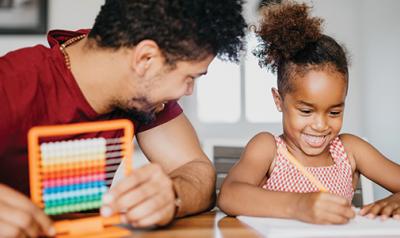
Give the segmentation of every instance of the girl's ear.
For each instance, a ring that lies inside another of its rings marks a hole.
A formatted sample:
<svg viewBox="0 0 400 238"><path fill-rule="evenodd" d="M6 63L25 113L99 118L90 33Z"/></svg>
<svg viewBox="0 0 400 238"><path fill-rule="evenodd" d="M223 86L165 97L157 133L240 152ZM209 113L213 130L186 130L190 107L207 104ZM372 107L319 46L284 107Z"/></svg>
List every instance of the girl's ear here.
<svg viewBox="0 0 400 238"><path fill-rule="evenodd" d="M275 88L271 88L272 95L276 106L278 111L281 112L282 112L282 109L283 101L279 93L278 89Z"/></svg>

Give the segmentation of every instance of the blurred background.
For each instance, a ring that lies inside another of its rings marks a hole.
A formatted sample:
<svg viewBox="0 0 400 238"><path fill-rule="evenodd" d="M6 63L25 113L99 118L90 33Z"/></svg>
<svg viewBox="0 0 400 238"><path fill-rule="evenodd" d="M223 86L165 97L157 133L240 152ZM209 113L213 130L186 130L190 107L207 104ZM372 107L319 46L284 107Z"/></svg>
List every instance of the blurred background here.
<svg viewBox="0 0 400 238"><path fill-rule="evenodd" d="M349 93L347 98L344 125L342 132L352 133L366 139L393 161L400 163L400 146L398 138L400 131L400 75L400 44L400 0L316 0L307 2L313 6L313 15L325 18L325 33L333 37L347 48L351 59ZM248 51L239 65L214 60L210 67L207 75L198 79L194 96L182 98L180 103L195 128L207 154L213 159L212 147L219 144L244 146L251 137L261 131L269 131L276 134L281 133L280 115L274 107L270 90L276 83L275 76L259 68L256 59L252 56L251 51L257 43L253 35L248 35ZM74 30L82 28L90 28L104 0L69 1L59 0L48 0L44 12L36 16L30 12L29 7L39 4L42 0L0 0L0 55L18 48L39 44L47 45L46 36L38 26L29 26L32 22L46 21L45 30L56 29L65 29ZM256 24L260 0L248 0L245 5L244 14L249 24ZM378 199L387 195L387 191L374 184L374 198ZM6 15L11 11L19 11L26 7L27 14L22 14L22 18ZM140 166L145 160L138 149L135 158L135 165ZM24 29L17 31L7 31L6 27L14 27L15 22ZM23 6L18 10L17 5ZM30 18L24 21L24 17Z"/></svg>

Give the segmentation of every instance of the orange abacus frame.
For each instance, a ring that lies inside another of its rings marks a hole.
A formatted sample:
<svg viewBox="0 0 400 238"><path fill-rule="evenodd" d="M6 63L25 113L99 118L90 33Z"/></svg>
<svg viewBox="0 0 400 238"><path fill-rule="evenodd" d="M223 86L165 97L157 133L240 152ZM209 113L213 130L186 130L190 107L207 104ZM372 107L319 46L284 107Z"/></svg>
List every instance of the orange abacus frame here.
<svg viewBox="0 0 400 238"><path fill-rule="evenodd" d="M28 132L28 149L30 180L30 189L32 201L39 207L44 208L42 193L41 172L40 160L41 160L39 139L47 137L64 136L102 131L123 130L123 137L121 137L122 147L122 160L126 160L124 163L124 171L125 175L130 173L132 169L133 137L134 129L131 121L124 119L116 120L79 123L63 125L42 126L34 127ZM113 225L121 224L120 215L115 215L109 218L104 218L100 216L66 220L56 221L54 225L57 233L57 237L68 238L93 237L99 238L104 237L118 237L130 235L130 231Z"/></svg>

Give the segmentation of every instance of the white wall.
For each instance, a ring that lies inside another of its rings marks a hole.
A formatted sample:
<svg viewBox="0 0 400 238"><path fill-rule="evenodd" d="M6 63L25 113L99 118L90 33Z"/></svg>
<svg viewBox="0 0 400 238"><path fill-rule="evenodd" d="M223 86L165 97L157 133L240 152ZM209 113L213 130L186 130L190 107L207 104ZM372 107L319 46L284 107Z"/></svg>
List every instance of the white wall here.
<svg viewBox="0 0 400 238"><path fill-rule="evenodd" d="M93 25L95 17L97 14L104 0L75 1L55 0L49 0L48 21L48 29L63 29L72 30L84 28L89 28ZM23 47L39 44L49 45L47 43L46 35L35 35L31 36L17 35L0 35L0 56L3 55L9 51Z"/></svg>
<svg viewBox="0 0 400 238"><path fill-rule="evenodd" d="M362 73L362 86L363 102L361 105L363 111L362 114L365 135L372 144L384 154L395 162L400 163L399 135L400 133L400 78L399 74L400 64L400 29L399 25L400 21L400 1L394 0L364 0L362 7L362 34L360 35L363 50L361 55L363 68ZM386 193L381 189L375 189L375 195L380 196Z"/></svg>
<svg viewBox="0 0 400 238"><path fill-rule="evenodd" d="M304 0L314 4L314 14L324 18L327 33L346 45L351 57L350 80L350 85L345 114L345 122L343 131L353 133L365 137L386 155L400 164L400 150L396 148L398 142L397 136L400 132L400 111L396 103L400 103L400 94L396 92L400 87L400 79L397 72L400 67L400 62L397 58L400 54L400 28L398 24L400 20L400 0ZM53 0L49 2L49 28L77 29L90 27L93 23L94 19L104 0L76 1ZM196 101L194 96L182 100L186 114L190 117L202 140L220 137L238 138L246 140L262 129L278 133L281 129L280 124L248 124L242 119L237 125L221 124L207 125L200 123L196 117ZM11 50L40 43L46 44L46 36L8 36L0 35L0 56ZM248 0L245 10L246 17L254 22L257 0ZM386 195L383 190L375 188L376 199Z"/></svg>

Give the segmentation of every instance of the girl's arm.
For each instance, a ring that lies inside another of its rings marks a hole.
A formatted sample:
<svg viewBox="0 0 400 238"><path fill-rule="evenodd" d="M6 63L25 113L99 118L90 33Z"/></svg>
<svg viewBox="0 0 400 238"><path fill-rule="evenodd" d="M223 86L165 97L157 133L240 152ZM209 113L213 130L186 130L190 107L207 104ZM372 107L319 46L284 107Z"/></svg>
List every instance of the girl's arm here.
<svg viewBox="0 0 400 238"><path fill-rule="evenodd" d="M246 147L242 155L240 160L230 171L222 186L218 199L218 205L220 209L229 215L243 215L273 217L288 218L297 219L313 223L346 223L354 215L346 199L338 196L326 193L294 193L269 191L261 188L260 184L264 179L274 159L276 152L276 146L274 138L270 133L260 133L251 140Z"/></svg>
<svg viewBox="0 0 400 238"><path fill-rule="evenodd" d="M371 145L367 142L356 136L348 134L342 134L341 138L343 142L350 159L354 159L358 171L369 179L382 186L393 193L398 193L366 206L361 210L361 214L364 215L370 214L371 218L377 215L390 216L395 216L400 218L400 166L387 158Z"/></svg>
<svg viewBox="0 0 400 238"><path fill-rule="evenodd" d="M289 206L284 206L290 201L276 204L270 196L276 195L283 200L290 200L291 198L287 196L280 196L276 193L266 194L266 191L259 185L264 181L276 153L275 139L270 133L260 133L253 137L247 145L238 163L230 170L228 175L224 181L221 188L218 199L218 206L226 213L230 215L246 215L261 216L265 215L278 216L287 213L287 217L292 213Z"/></svg>

